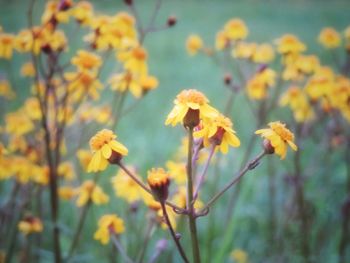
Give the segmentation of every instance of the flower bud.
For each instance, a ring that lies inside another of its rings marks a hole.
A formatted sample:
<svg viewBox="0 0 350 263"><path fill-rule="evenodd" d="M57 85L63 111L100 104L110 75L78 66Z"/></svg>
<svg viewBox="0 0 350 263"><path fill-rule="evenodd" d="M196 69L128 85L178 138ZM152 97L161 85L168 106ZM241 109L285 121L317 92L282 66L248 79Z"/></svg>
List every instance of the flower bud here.
<svg viewBox="0 0 350 263"><path fill-rule="evenodd" d="M133 4L133 0L124 0L124 3L127 5L131 6Z"/></svg>
<svg viewBox="0 0 350 263"><path fill-rule="evenodd" d="M174 26L177 22L177 18L174 16L169 16L167 21L167 25L170 27Z"/></svg>
<svg viewBox="0 0 350 263"><path fill-rule="evenodd" d="M165 202L165 201L168 197L168 190L170 182L168 173L166 173L164 169L160 168L155 169L153 168L152 170L148 172L148 176L147 180L150 187L155 198L160 202Z"/></svg>
<svg viewBox="0 0 350 263"><path fill-rule="evenodd" d="M119 164L119 163L121 160L123 156L122 154L121 156L121 154L117 152L112 150L112 154L111 155L108 159L108 162L111 164Z"/></svg>
<svg viewBox="0 0 350 263"><path fill-rule="evenodd" d="M224 76L224 82L226 85L230 85L232 81L232 76L228 73L227 72Z"/></svg>

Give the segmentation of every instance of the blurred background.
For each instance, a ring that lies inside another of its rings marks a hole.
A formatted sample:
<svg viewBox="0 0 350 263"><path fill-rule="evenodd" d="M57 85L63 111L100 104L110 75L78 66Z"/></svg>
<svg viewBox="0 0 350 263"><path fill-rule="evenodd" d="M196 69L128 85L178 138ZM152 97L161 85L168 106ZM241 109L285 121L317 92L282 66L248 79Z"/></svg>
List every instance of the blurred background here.
<svg viewBox="0 0 350 263"><path fill-rule="evenodd" d="M120 140L129 148L129 154L125 161L138 167L140 175L145 178L147 169L164 166L165 162L173 157L185 133L181 126L171 128L163 124L173 105L174 97L184 88L195 88L205 93L213 106L223 111L229 92L223 82L224 72L207 57L202 55L191 57L186 52L185 43L189 34L199 34L207 46L214 46L216 34L230 18L241 18L250 30L248 40L260 43L273 41L286 33L296 34L307 46L307 54L318 54L323 64L333 64L332 58L317 42L318 33L328 25L342 32L350 23L350 1L342 0L325 1L287 0L283 1L275 0L258 1L254 0L231 1L227 0L178 1L164 0L155 22L158 26L165 25L169 15L177 16L177 24L168 30L152 33L146 37L145 46L148 51L150 73L159 79L159 87L139 103L133 111L121 120L116 131ZM297 244L304 238L296 233L297 224L294 217L291 202L292 188L288 176L292 170L291 165L293 153L289 152L286 159L281 162L277 156L272 156L263 162L260 167L245 177L241 183L241 191L234 216L227 221L226 207L231 193L226 193L210 212L212 216L198 219L203 262L230 262L229 253L235 249L242 249L248 254L249 262L302 262ZM341 207L345 197L346 168L349 164L343 161L343 149L328 154L323 146L319 151L322 141L322 131L319 131L319 138L300 146L306 179L305 194L308 201L309 220L313 226L311 244L314 262L337 262L341 217ZM236 98L230 115L241 142L241 148L231 150L223 160L219 173L209 169L207 185L217 180L223 186L239 167L244 151L253 135L255 128L252 114L243 98ZM120 214L129 213L125 201L114 199L106 206L93 208L85 226L80 250L82 254L77 262L93 262L97 259L107 263L107 248L91 240L96 227L97 218L108 211L116 211ZM26 16L29 0L0 0L0 24L5 32L17 33L27 25ZM29 94L31 84L25 79L20 77L19 69L25 60L20 54L15 54L11 63L13 87L17 95L16 101L2 105L1 120L3 124L4 111L17 109ZM129 10L121 0L97 0L91 1L97 13L112 14ZM77 34L72 25L68 25L67 36L69 42L68 59L82 43L82 37L87 33L81 31ZM155 0L134 1L142 21L148 22L155 6ZM76 218L75 207L63 204L61 211L62 224L69 226ZM289 123L292 118L289 110L275 111L268 121L279 120ZM109 168L100 181L106 192L113 196L108 176L116 174L115 168ZM115 62L108 60L100 79L104 82L116 67ZM208 239L207 228L209 219L215 222L210 234L212 250L218 253L207 254ZM38 1L35 11L35 22L39 22L46 1ZM130 240L138 239L138 233L132 229L132 222L126 222ZM7 75L9 64L1 60L0 65L0 75ZM100 128L90 127L86 132L86 149L89 138ZM63 249L67 245L71 235L63 233L62 240ZM259 139L254 148L252 157L261 151ZM205 186L201 198L205 201L210 197ZM103 103L112 102L108 92L103 95ZM68 130L66 139L67 143L75 131ZM269 184L270 174L274 174L273 185ZM2 193L8 192L3 183L0 187ZM169 237L167 232L160 231L159 236ZM161 262L169 262L169 256L164 256ZM175 261L181 261L175 254ZM128 103L132 103L129 96Z"/></svg>

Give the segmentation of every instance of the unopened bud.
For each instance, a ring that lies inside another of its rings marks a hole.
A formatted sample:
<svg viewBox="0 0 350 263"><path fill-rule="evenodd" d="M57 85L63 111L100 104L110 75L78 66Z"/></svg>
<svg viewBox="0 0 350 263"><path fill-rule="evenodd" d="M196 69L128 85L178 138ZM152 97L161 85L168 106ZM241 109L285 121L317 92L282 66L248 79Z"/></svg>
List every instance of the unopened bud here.
<svg viewBox="0 0 350 263"><path fill-rule="evenodd" d="M174 16L169 16L167 22L168 26L170 27L174 26L177 22L177 18Z"/></svg>
<svg viewBox="0 0 350 263"><path fill-rule="evenodd" d="M232 76L228 73L227 72L224 76L224 82L226 85L230 85L232 81Z"/></svg>
<svg viewBox="0 0 350 263"><path fill-rule="evenodd" d="M195 110L190 108L189 107L188 111L185 116L183 120L183 123L185 127L193 128L200 124L200 120L200 116L199 118L200 113L198 109Z"/></svg>
<svg viewBox="0 0 350 263"><path fill-rule="evenodd" d="M133 4L133 0L124 0L124 3L127 5L131 6Z"/></svg>

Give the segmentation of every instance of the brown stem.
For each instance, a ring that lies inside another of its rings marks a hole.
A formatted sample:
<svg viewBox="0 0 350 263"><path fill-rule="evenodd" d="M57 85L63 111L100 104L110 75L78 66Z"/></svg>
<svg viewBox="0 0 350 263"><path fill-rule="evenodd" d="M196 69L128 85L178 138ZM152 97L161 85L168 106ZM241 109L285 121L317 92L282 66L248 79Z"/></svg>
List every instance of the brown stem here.
<svg viewBox="0 0 350 263"><path fill-rule="evenodd" d="M179 237L177 237L172 226L168 216L164 202L161 202L161 206L163 214L165 220L172 237L181 256L184 262L189 263L189 262L185 253L183 249L179 240Z"/></svg>

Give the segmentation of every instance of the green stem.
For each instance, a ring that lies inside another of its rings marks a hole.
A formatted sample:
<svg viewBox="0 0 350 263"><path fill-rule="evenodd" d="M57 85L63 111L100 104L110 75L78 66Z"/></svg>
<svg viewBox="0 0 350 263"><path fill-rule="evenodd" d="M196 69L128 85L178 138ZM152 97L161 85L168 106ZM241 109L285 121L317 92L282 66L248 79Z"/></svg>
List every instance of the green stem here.
<svg viewBox="0 0 350 263"><path fill-rule="evenodd" d="M198 263L200 263L200 256L198 240L197 233L196 220L193 201L193 188L192 165L192 160L193 138L193 128L189 128L188 131L188 149L187 172L187 205L189 224L191 238L193 257L193 262Z"/></svg>

